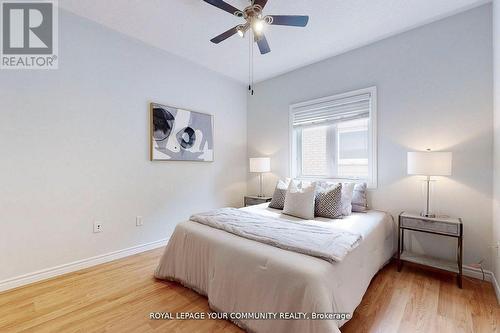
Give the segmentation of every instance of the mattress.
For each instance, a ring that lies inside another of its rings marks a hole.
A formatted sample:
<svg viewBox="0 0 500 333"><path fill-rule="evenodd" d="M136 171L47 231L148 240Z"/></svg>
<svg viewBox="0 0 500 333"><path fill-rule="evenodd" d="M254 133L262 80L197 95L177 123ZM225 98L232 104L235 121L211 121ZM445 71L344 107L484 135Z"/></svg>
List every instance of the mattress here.
<svg viewBox="0 0 500 333"><path fill-rule="evenodd" d="M166 248L155 273L156 278L176 281L208 297L209 305L213 311L228 313L272 313L280 315L307 313L343 313L352 314L361 301L372 278L393 255L395 225L389 214L383 212L370 210L365 213L354 213L349 217L333 220L322 218L317 218L308 222L326 226L334 224L338 228L362 235L362 242L340 262L330 263L324 260L306 255L281 249L241 237L191 221L186 221L178 224ZM233 322L250 332L312 332L339 332L339 328L348 320L287 320L283 319L259 320L231 318ZM283 214L278 210L269 208L267 204L241 208L261 215L291 220L301 220Z"/></svg>

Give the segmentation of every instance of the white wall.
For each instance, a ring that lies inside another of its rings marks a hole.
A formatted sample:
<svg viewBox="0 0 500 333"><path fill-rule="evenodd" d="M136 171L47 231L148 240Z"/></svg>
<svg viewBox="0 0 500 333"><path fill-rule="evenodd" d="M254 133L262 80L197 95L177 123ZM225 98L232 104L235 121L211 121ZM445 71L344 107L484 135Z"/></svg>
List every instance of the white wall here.
<svg viewBox="0 0 500 333"><path fill-rule="evenodd" d="M240 206L246 189L246 91L244 86L222 76L62 10L60 17L60 69L52 71L27 71L13 70L0 72L0 225L0 281L26 273L165 238L171 234L176 224L195 212L228 205ZM152 101L215 114L215 162L149 162L149 105ZM95 219L104 222L104 233L92 234L92 224ZM136 215L144 216L144 227L135 227Z"/></svg>
<svg viewBox="0 0 500 333"><path fill-rule="evenodd" d="M500 244L500 0L495 0L493 4L493 23L494 59L494 129L495 127L494 136L494 203L493 234L493 244ZM494 249L493 253L495 273L498 282L500 278L500 249Z"/></svg>
<svg viewBox="0 0 500 333"><path fill-rule="evenodd" d="M433 23L263 82L256 86L256 95L248 100L248 156L268 155L272 157L272 176L266 176L266 192L272 193L276 177L287 175L289 170L288 113L290 104L375 85L378 89L378 189L370 194L371 207L388 211L396 216L401 210L420 211L423 204L418 178L406 176L406 151L430 149L449 150L454 154L453 177L440 179L437 188L438 212L463 217L465 226L465 263L472 263L484 258L490 268L490 253L492 210L492 151L493 147L492 76L492 32L491 5L488 4L461 14ZM412 244L414 250L454 258L454 242L437 242L431 236L413 239ZM249 190L256 192L256 178L249 174Z"/></svg>

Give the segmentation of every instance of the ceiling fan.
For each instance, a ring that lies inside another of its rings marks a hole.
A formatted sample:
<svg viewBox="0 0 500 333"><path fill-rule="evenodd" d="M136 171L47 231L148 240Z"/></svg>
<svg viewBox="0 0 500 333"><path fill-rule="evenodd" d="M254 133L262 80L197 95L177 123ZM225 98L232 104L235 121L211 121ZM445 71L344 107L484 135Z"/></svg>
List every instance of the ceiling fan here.
<svg viewBox="0 0 500 333"><path fill-rule="evenodd" d="M307 25L309 18L308 16L295 15L263 15L263 10L268 1L269 0L251 0L251 5L242 10L238 9L222 0L203 0L206 2L235 16L240 17L246 20L246 22L236 26L217 36L210 41L217 44L236 34L243 38L248 30L252 29L254 40L258 45L261 54L265 54L271 52L269 45L263 32L265 25L277 25L303 27Z"/></svg>

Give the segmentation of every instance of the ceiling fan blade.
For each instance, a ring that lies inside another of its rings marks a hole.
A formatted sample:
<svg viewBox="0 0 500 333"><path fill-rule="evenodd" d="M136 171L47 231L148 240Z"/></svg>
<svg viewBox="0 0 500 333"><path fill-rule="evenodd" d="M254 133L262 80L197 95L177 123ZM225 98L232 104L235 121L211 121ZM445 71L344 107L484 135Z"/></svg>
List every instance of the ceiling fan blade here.
<svg viewBox="0 0 500 333"><path fill-rule="evenodd" d="M266 5L268 1L269 0L254 0L253 3L254 5L258 5L263 9Z"/></svg>
<svg viewBox="0 0 500 333"><path fill-rule="evenodd" d="M219 35L210 40L212 42L216 44L217 44L223 41L232 36L238 32L238 27L240 26L236 26Z"/></svg>
<svg viewBox="0 0 500 333"><path fill-rule="evenodd" d="M271 51L269 45L265 36L263 35L261 35L256 41L257 43L261 54L266 54L270 52Z"/></svg>
<svg viewBox="0 0 500 333"><path fill-rule="evenodd" d="M238 9L227 3L222 0L204 0L205 2L210 4L214 6L227 12L237 16L236 13L239 12L241 13L242 12Z"/></svg>
<svg viewBox="0 0 500 333"><path fill-rule="evenodd" d="M308 24L309 18L309 16L289 15L268 15L272 18L272 22L269 24L276 25L295 26L300 27L304 27Z"/></svg>

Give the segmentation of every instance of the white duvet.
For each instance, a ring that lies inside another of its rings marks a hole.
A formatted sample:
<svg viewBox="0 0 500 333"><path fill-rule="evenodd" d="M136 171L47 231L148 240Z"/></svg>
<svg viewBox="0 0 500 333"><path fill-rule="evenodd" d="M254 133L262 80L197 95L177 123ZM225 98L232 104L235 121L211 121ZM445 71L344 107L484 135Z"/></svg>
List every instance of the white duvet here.
<svg viewBox="0 0 500 333"><path fill-rule="evenodd" d="M389 215L375 210L365 213L356 213L344 219L334 220L319 218L308 222L322 226L331 227L355 234L361 234L362 242L340 262L331 263L319 258L282 249L248 239L192 221L181 222L176 228L155 273L157 278L177 281L207 296L212 310L226 312L352 313L359 304L373 276L392 257L394 224ZM240 320L235 322L248 331L261 333L298 332L339 332L338 328L346 321L326 320ZM281 211L268 208L266 204L241 209L266 216L290 220L300 220L281 214Z"/></svg>

